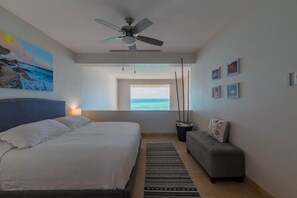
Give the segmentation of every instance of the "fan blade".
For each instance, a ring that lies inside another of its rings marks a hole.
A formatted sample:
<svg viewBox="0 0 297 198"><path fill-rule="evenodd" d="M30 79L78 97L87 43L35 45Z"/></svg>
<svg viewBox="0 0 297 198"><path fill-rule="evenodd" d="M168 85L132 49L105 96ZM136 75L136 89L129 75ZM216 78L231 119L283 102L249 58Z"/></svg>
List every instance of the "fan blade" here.
<svg viewBox="0 0 297 198"><path fill-rule="evenodd" d="M122 40L123 37L121 36L117 36L119 37L113 37L99 41L100 43L105 44L112 43L117 41Z"/></svg>
<svg viewBox="0 0 297 198"><path fill-rule="evenodd" d="M118 27L106 21L99 18L97 19L95 19L95 21L103 25L105 25L105 26L115 30L119 32L122 32L121 28Z"/></svg>
<svg viewBox="0 0 297 198"><path fill-rule="evenodd" d="M136 52L137 48L136 49L136 44L135 44L131 46L129 46L129 51L132 53Z"/></svg>
<svg viewBox="0 0 297 198"><path fill-rule="evenodd" d="M134 29L134 33L137 34L141 32L146 29L153 24L149 19L146 18L136 24L133 29Z"/></svg>
<svg viewBox="0 0 297 198"><path fill-rule="evenodd" d="M146 43L152 44L153 45L162 46L164 42L153 38L142 36L137 36L136 39L142 41Z"/></svg>

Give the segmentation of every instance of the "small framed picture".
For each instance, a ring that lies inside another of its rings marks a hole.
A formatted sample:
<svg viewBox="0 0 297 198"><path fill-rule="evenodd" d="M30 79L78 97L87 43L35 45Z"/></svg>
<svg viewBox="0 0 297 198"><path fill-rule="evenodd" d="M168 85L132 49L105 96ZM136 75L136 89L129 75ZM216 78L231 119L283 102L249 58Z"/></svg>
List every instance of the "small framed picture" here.
<svg viewBox="0 0 297 198"><path fill-rule="evenodd" d="M227 85L227 98L232 99L236 99L240 97L240 91L239 89L240 83L235 83Z"/></svg>
<svg viewBox="0 0 297 198"><path fill-rule="evenodd" d="M240 73L240 59L238 59L228 64L227 65L227 75L230 76L235 75Z"/></svg>
<svg viewBox="0 0 297 198"><path fill-rule="evenodd" d="M295 73L289 73L288 85L291 86L297 85L297 72L293 72Z"/></svg>
<svg viewBox="0 0 297 198"><path fill-rule="evenodd" d="M220 67L218 69L212 70L212 80L216 80L221 78L221 74Z"/></svg>
<svg viewBox="0 0 297 198"><path fill-rule="evenodd" d="M217 87L213 87L212 90L212 98L221 98L221 86L215 86Z"/></svg>
<svg viewBox="0 0 297 198"><path fill-rule="evenodd" d="M292 74L292 83L293 85L297 85L297 72L296 72Z"/></svg>

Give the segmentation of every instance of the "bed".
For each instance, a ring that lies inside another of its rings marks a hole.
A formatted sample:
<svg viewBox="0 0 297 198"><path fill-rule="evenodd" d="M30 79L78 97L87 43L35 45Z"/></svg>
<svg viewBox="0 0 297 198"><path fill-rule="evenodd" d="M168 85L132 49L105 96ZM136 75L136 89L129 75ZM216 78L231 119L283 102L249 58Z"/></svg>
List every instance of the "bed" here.
<svg viewBox="0 0 297 198"><path fill-rule="evenodd" d="M73 198L80 197L88 197L127 198L131 197L134 182L140 142L140 132L139 125L135 123L121 122L87 122L78 127L74 125L68 126L64 121L68 119L65 115L65 102L42 99L18 98L20 99L4 99L0 100L0 138L5 139L8 133L3 131L9 130L15 132L13 127L26 124L30 126L35 123L48 124L53 124L63 131L43 142L35 143L29 146L27 141L26 143L19 141L15 144L19 148L12 148L0 157L0 197L28 197L32 198L37 197L69 197ZM7 141L10 140L9 134Z"/></svg>

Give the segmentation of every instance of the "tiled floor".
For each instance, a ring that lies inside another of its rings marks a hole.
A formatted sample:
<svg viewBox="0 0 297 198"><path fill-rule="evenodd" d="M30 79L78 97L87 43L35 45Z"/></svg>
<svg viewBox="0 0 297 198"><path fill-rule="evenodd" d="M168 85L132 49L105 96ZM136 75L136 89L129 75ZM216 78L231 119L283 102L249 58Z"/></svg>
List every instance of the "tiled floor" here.
<svg viewBox="0 0 297 198"><path fill-rule="evenodd" d="M164 136L146 136L142 137L141 151L140 156L138 163L137 175L133 194L133 198L143 198L143 192L145 173L145 155L146 143L163 142L172 142L175 147L183 161L190 175L202 198L267 198L262 195L255 189L250 185L246 182L241 183L237 183L236 181L223 180L219 180L214 184L210 183L209 178L205 172L186 150L186 146L184 142L178 141L177 137L173 135L168 135Z"/></svg>

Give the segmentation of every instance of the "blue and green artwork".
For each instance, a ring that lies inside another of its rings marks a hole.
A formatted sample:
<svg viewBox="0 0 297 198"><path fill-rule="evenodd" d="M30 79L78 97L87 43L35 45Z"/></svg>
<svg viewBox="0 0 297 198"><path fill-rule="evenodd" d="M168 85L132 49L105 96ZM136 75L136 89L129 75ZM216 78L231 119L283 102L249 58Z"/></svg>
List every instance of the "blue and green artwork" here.
<svg viewBox="0 0 297 198"><path fill-rule="evenodd" d="M0 31L0 88L13 88L31 90L49 91L53 91L53 58L52 54L32 44L10 34L6 32Z"/></svg>

